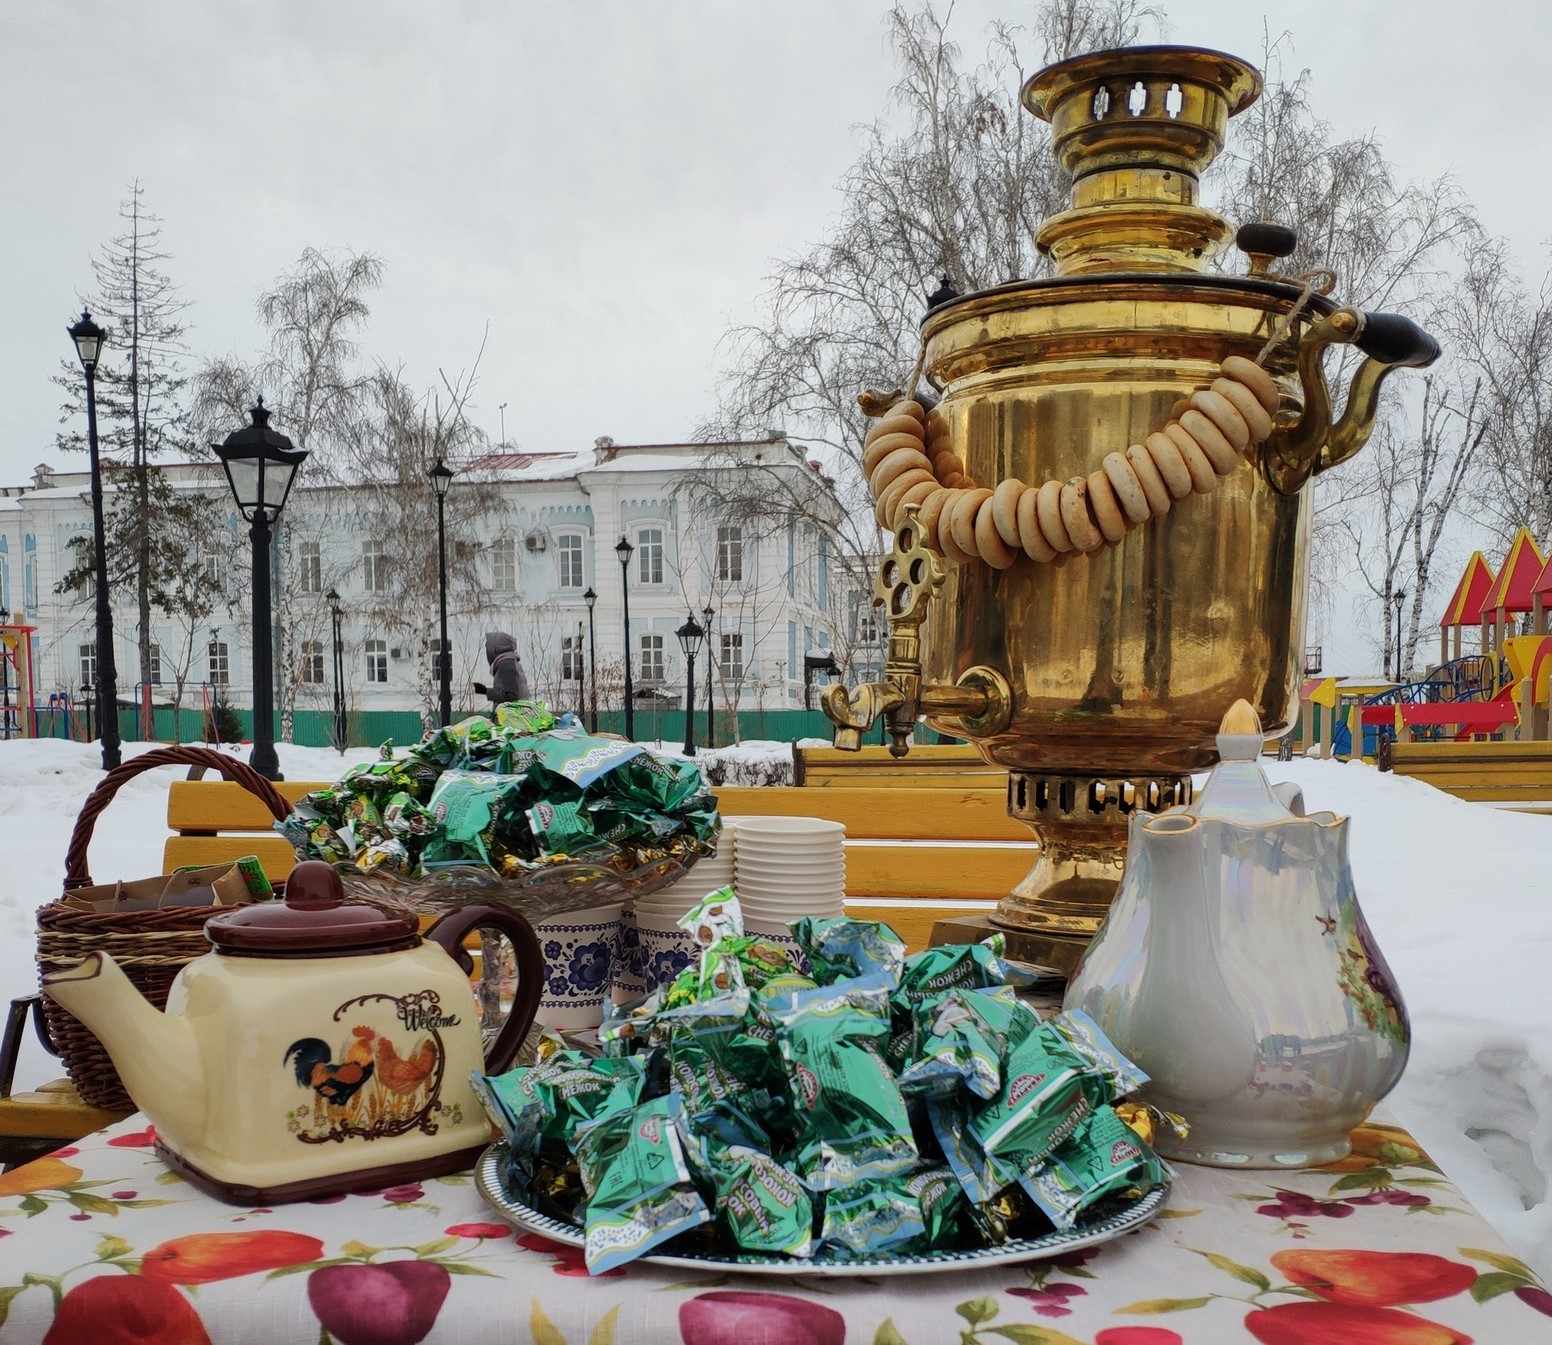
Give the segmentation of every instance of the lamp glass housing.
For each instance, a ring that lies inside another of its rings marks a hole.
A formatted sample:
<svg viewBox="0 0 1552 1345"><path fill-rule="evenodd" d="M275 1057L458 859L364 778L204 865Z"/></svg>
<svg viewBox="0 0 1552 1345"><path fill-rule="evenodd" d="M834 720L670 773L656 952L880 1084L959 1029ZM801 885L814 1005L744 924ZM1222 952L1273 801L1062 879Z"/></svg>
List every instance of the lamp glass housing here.
<svg viewBox="0 0 1552 1345"><path fill-rule="evenodd" d="M693 616L689 616L685 624L675 631L687 661L692 663L697 658L706 632L695 620Z"/></svg>
<svg viewBox="0 0 1552 1345"><path fill-rule="evenodd" d="M76 347L79 359L84 370L89 374L94 372L99 361L105 334L102 328L92 320L88 310L83 309L81 319L67 329Z"/></svg>
<svg viewBox="0 0 1552 1345"><path fill-rule="evenodd" d="M628 567L630 559L635 549L625 535L621 536L614 548L616 554L623 568Z"/></svg>
<svg viewBox="0 0 1552 1345"><path fill-rule="evenodd" d="M597 600L597 593L589 586L584 592L582 596L585 604L589 610L593 609Z"/></svg>
<svg viewBox="0 0 1552 1345"><path fill-rule="evenodd" d="M452 480L456 474L454 470L446 466L440 456L436 461L435 465L428 470L427 474L431 481L435 492L438 498L445 498Z"/></svg>
<svg viewBox="0 0 1552 1345"><path fill-rule="evenodd" d="M284 507L297 470L307 456L307 449L295 450L287 437L267 428L269 413L260 400L252 411L253 424L228 436L221 445L212 446L222 463L234 498L244 517L251 521L261 512L273 521Z"/></svg>

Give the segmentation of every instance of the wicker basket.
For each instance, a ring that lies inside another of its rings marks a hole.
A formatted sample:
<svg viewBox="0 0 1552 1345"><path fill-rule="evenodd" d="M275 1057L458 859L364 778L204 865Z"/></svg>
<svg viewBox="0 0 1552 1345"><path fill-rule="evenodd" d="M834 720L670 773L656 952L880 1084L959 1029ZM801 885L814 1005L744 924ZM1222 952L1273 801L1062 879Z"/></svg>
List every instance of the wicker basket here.
<svg viewBox="0 0 1552 1345"><path fill-rule="evenodd" d="M164 1009L172 983L184 965L210 951L203 929L212 912L209 907L179 907L117 914L79 911L54 901L38 910L38 961L41 974L76 966L93 950L110 954L141 993L158 1009ZM92 884L86 857L96 820L124 783L147 770L170 764L213 769L258 797L279 821L291 807L271 784L245 764L218 751L193 746L172 746L148 751L108 773L89 796L78 818L67 855L64 889L66 893ZM134 1106L100 1040L84 1025L45 994L42 1003L50 1039L83 1102L105 1109L124 1110Z"/></svg>

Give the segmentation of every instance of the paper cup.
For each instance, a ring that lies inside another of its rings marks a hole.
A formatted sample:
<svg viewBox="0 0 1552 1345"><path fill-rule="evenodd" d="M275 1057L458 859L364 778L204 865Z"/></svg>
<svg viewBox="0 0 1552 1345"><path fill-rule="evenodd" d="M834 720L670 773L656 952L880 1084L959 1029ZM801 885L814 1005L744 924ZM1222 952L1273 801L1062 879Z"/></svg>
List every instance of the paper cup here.
<svg viewBox="0 0 1552 1345"><path fill-rule="evenodd" d="M546 981L536 1018L539 1023L564 1031L598 1026L603 1021L604 1005L621 942L621 904L572 912L534 926L546 967Z"/></svg>
<svg viewBox="0 0 1552 1345"><path fill-rule="evenodd" d="M628 904L621 911L619 944L610 984L610 998L614 1004L630 1003L644 994L640 941L636 912L632 905Z"/></svg>

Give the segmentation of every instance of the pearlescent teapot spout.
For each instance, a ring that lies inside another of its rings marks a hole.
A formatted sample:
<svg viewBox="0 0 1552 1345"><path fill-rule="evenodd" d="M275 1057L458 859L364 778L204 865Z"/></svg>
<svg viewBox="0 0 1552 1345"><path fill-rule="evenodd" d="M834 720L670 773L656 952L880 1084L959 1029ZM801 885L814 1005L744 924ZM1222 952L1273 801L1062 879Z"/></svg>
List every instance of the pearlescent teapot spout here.
<svg viewBox="0 0 1552 1345"><path fill-rule="evenodd" d="M92 951L77 966L45 975L42 990L87 1026L102 1040L135 1105L144 1112L164 1141L176 1144L181 1137L199 1132L206 1102L205 1071L194 1032L187 1018L157 1010L129 980L111 955Z"/></svg>

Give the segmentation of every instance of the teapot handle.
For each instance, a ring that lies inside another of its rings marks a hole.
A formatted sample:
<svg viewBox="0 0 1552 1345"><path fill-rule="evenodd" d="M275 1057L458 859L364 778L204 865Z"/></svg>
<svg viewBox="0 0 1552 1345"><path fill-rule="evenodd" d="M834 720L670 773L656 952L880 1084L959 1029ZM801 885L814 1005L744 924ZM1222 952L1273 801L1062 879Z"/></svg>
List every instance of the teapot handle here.
<svg viewBox="0 0 1552 1345"><path fill-rule="evenodd" d="M510 1012L486 1054L485 1067L487 1073L498 1074L510 1069L535 1019L545 981L545 964L537 937L526 917L508 908L484 904L466 906L443 916L424 935L438 944L468 972L473 965L461 945L468 934L480 927L494 928L505 934L512 943L517 969L516 992Z"/></svg>

